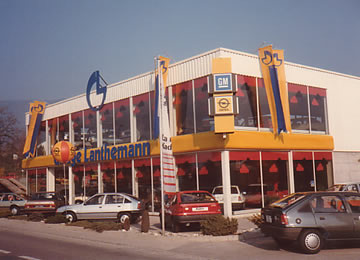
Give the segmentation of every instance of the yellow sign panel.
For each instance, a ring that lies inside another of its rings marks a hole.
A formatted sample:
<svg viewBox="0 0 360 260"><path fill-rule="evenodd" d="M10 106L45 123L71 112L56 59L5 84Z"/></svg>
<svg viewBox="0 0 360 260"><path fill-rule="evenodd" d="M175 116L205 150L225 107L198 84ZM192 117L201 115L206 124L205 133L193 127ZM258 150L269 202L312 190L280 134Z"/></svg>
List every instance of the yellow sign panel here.
<svg viewBox="0 0 360 260"><path fill-rule="evenodd" d="M234 113L233 108L233 96L216 96L215 98L214 96L215 106L215 115L229 114L233 114Z"/></svg>

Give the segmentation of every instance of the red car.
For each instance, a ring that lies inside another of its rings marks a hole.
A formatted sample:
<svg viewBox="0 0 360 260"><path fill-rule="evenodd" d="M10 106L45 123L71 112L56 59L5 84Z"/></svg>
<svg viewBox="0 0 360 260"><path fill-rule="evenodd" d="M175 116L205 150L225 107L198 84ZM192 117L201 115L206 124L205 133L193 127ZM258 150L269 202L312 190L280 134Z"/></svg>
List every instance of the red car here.
<svg viewBox="0 0 360 260"><path fill-rule="evenodd" d="M193 223L200 223L200 221L205 220L207 217L221 214L221 210L219 204L213 196L213 195L206 191L180 191L175 194L169 201L165 206L165 225L166 227L170 226L172 231L175 232L181 231L180 230L181 225ZM161 214L160 219L161 221Z"/></svg>

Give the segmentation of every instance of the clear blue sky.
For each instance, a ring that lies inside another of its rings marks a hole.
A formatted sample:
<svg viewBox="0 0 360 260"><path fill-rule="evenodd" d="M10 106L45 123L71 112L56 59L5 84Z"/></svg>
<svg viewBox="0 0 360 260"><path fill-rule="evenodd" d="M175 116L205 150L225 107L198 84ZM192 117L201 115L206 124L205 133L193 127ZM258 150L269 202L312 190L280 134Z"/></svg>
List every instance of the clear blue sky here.
<svg viewBox="0 0 360 260"><path fill-rule="evenodd" d="M114 83L152 70L154 65L153 58L158 55L168 56L175 62L220 47L256 54L258 48L264 43L273 44L273 48L284 49L287 61L353 75L360 76L360 1L356 0L272 0L251 0L247 1L233 0L170 0L166 1L144 0L0 0L0 57L1 91L0 100L21 100L25 99L44 100L62 99L85 93L87 81L92 71L99 70L108 83Z"/></svg>

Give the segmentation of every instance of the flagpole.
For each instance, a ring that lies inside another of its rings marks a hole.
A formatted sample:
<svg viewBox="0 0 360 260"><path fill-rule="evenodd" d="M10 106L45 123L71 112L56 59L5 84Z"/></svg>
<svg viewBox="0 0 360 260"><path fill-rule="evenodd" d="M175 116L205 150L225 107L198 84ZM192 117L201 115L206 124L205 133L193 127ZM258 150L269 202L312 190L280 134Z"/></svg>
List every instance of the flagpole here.
<svg viewBox="0 0 360 260"><path fill-rule="evenodd" d="M165 235L165 228L164 199L164 184L163 163L163 152L161 148L162 146L162 118L163 117L159 116L159 135L160 157L160 163L161 183L161 223L162 235ZM160 65L159 67L160 60L157 56L156 61L156 70L158 78L157 82L158 86L158 98L159 96L158 105L159 105L158 109L158 113L161 113L163 104L163 100L161 88L160 81L161 83L160 77L162 77L161 73L162 73ZM156 78L156 74L155 72L155 76Z"/></svg>

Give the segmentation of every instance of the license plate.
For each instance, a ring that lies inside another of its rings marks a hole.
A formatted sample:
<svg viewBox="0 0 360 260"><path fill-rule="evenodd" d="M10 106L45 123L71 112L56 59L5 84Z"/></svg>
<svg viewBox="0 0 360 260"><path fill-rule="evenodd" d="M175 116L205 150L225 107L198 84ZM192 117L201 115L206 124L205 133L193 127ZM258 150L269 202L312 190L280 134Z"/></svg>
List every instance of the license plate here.
<svg viewBox="0 0 360 260"><path fill-rule="evenodd" d="M265 221L268 223L272 223L272 217L268 215L265 216Z"/></svg>
<svg viewBox="0 0 360 260"><path fill-rule="evenodd" d="M197 211L195 212L200 211L207 211L208 209L208 207L196 207L191 209L193 210L191 211Z"/></svg>

